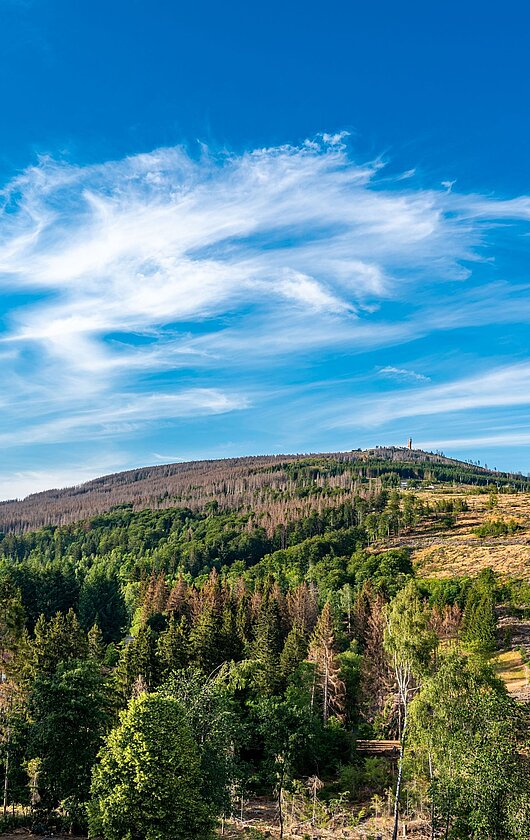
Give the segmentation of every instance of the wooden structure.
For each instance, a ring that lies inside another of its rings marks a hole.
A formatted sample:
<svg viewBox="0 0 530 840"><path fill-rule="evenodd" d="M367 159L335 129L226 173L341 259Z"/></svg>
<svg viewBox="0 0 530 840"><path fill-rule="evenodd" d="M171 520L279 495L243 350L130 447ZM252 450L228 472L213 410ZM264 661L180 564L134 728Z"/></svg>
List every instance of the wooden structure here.
<svg viewBox="0 0 530 840"><path fill-rule="evenodd" d="M396 740L362 740L360 739L356 741L356 751L368 755L395 756L399 755L400 742Z"/></svg>

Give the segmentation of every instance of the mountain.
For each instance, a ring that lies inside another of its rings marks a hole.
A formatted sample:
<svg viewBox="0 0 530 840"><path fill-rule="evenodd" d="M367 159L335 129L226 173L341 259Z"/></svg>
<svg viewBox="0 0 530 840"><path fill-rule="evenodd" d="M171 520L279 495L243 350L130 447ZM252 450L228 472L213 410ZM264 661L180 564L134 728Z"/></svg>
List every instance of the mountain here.
<svg viewBox="0 0 530 840"><path fill-rule="evenodd" d="M431 771L424 748L432 750L442 781L448 749L452 752L447 771L466 837L473 818L485 837L525 838L530 778L523 713L530 695L525 668L530 656L530 497L526 480L434 454L394 447L338 453L255 457L144 468L3 504L4 532L0 532L0 732L0 776L4 783L6 805L25 828L84 830L85 803L90 797L91 836L100 836L100 810L115 803L116 784L129 786L116 804L117 834L123 836L124 802L135 805L130 818L136 837L139 813L159 824L160 802L154 794L177 766L175 792L160 799L171 815L183 798L179 746L188 744L192 814L207 794L212 818L237 812L239 819L226 819L225 836L245 840L250 818L254 837L278 836L278 779L289 782L285 819L292 837L309 826L308 814L318 818L315 837L391 836L392 792L404 709L411 696L399 694L400 681L417 662L414 708L425 708L425 730L413 725L406 743L412 760L404 782L407 804L414 802L415 838L432 837ZM28 812L28 768L30 789L39 793L38 805ZM482 831L492 799L496 826ZM184 836L179 829L157 830L156 837ZM201 831L185 836L218 837ZM131 774L130 755L138 762Z"/></svg>
<svg viewBox="0 0 530 840"><path fill-rule="evenodd" d="M331 501L338 504L371 485L374 490L380 488L383 478L393 472L395 480L456 482L466 484L511 483L524 490L528 482L522 476L499 472L437 454L400 447L380 447L373 449L333 453L257 456L217 460L209 460L145 467L104 476L76 486L39 492L22 499L0 502L0 532L22 532L49 525L64 525L103 513L121 505L131 506L134 510L186 507L197 512L213 502L223 509L251 508L258 515L280 522L295 515L306 515L322 506L323 497L329 496Z"/></svg>

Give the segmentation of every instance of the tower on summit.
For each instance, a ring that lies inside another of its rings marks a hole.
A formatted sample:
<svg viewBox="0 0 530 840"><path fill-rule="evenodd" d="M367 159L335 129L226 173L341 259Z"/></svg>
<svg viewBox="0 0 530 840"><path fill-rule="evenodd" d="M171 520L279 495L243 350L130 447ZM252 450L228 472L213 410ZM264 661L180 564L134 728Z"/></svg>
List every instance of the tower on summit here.
<svg viewBox="0 0 530 840"><path fill-rule="evenodd" d="M409 436L407 444L407 448L410 450L412 450L412 438L410 437Z"/></svg>

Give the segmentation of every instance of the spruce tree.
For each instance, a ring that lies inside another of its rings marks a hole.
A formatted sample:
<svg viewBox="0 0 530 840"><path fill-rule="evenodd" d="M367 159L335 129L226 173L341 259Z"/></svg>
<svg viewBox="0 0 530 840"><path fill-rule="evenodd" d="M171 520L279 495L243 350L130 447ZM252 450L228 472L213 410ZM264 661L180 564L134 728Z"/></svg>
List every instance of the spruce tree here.
<svg viewBox="0 0 530 840"><path fill-rule="evenodd" d="M86 632L96 623L100 629L105 643L116 642L120 640L127 623L127 611L120 585L114 572L98 563L91 568L85 578L81 587L79 599L79 620Z"/></svg>
<svg viewBox="0 0 530 840"><path fill-rule="evenodd" d="M284 680L288 679L306 657L308 649L308 642L305 634L302 629L298 624L294 624L287 637L280 657L280 672Z"/></svg>
<svg viewBox="0 0 530 840"><path fill-rule="evenodd" d="M7 654L13 653L23 632L25 623L25 614L20 591L12 582L8 577L0 577L0 661L5 662L7 658Z"/></svg>
<svg viewBox="0 0 530 840"><path fill-rule="evenodd" d="M142 625L136 637L127 641L121 651L119 662L114 675L117 689L125 699L129 699L133 693L133 689L138 680L149 689L157 686L160 676L157 655L157 637L153 630L147 625Z"/></svg>
<svg viewBox="0 0 530 840"><path fill-rule="evenodd" d="M342 720L345 708L345 687L340 675L340 668L335 647L335 633L329 600L325 605L318 620L310 642L308 659L315 665L315 688L319 690L323 723L327 722L331 713Z"/></svg>
<svg viewBox="0 0 530 840"><path fill-rule="evenodd" d="M239 637L235 612L233 604L228 601L223 608L221 619L221 626L219 643L222 654L223 661L236 661L241 658L243 651L243 645Z"/></svg>
<svg viewBox="0 0 530 840"><path fill-rule="evenodd" d="M185 616L179 619L176 613L171 613L167 629L160 634L157 644L157 654L160 670L161 679L165 679L173 672L187 667L190 655L189 632L189 627L188 622Z"/></svg>
<svg viewBox="0 0 530 840"><path fill-rule="evenodd" d="M66 615L59 612L47 622L42 614L36 623L33 647L34 663L37 672L49 674L53 673L59 664L73 660L86 658L88 648L86 636L81 627L74 612L71 608Z"/></svg>
<svg viewBox="0 0 530 840"><path fill-rule="evenodd" d="M255 636L250 648L250 655L256 666L256 686L265 694L271 694L275 692L280 680L279 661L279 656L281 648L281 639L278 614L276 609L269 609L266 601L264 601L255 627Z"/></svg>
<svg viewBox="0 0 530 840"><path fill-rule="evenodd" d="M462 621L462 635L465 642L476 652L486 656L490 655L495 651L496 631L495 600L495 575L488 573L492 570L485 570L476 579L468 591Z"/></svg>
<svg viewBox="0 0 530 840"><path fill-rule="evenodd" d="M188 612L187 607L188 587L181 574L170 592L167 603L167 613L176 613L178 617Z"/></svg>
<svg viewBox="0 0 530 840"><path fill-rule="evenodd" d="M219 640L221 627L220 616L213 606L206 604L194 624L190 633L190 660L206 674L210 674L223 662L222 653L219 647Z"/></svg>
<svg viewBox="0 0 530 840"><path fill-rule="evenodd" d="M106 649L104 644L103 635L98 625L94 624L87 635L87 652L89 658L100 664L104 661Z"/></svg>

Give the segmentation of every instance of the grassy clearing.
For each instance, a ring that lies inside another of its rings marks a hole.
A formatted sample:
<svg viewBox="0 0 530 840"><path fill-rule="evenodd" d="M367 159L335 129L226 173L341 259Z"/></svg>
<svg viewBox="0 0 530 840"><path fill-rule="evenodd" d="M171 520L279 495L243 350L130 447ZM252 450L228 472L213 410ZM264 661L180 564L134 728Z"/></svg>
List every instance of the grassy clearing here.
<svg viewBox="0 0 530 840"><path fill-rule="evenodd" d="M495 658L493 664L497 674L505 683L509 691L513 694L518 693L528 685L529 670L523 661L520 652L516 650L510 650L499 653Z"/></svg>
<svg viewBox="0 0 530 840"><path fill-rule="evenodd" d="M448 577L464 575L475 575L485 568L491 568L502 576L530 580L530 494L498 495L496 508L488 507L489 495L478 494L458 488L455 492L439 491L418 491L417 495L424 500L434 503L438 499L449 499L464 495L470 510L457 514L455 526L448 528L434 517L410 534L392 541L392 545L410 546L413 561L420 575L432 577ZM516 532L507 536L479 538L473 531L490 519L516 520L519 526Z"/></svg>

